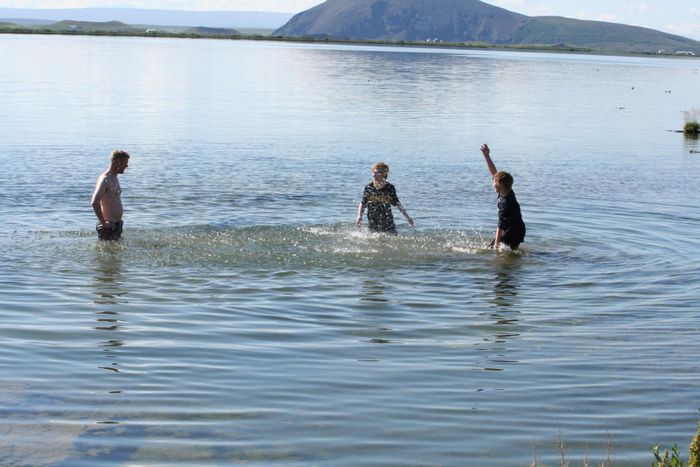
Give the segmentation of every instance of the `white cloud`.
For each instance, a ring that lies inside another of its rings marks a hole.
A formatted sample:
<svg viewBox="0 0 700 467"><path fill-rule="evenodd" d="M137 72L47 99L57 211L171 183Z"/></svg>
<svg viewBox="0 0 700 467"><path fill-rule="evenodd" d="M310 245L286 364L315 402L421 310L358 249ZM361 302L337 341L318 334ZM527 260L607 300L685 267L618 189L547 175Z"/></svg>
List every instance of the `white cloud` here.
<svg viewBox="0 0 700 467"><path fill-rule="evenodd" d="M41 8L45 9L62 8L116 7L129 7L134 8L157 9L208 10L266 11L299 12L320 4L324 0L59 0L0 0L0 6L10 8Z"/></svg>
<svg viewBox="0 0 700 467"><path fill-rule="evenodd" d="M509 9L514 9L521 8L525 6L525 0L495 0L490 2L488 2L499 7Z"/></svg>
<svg viewBox="0 0 700 467"><path fill-rule="evenodd" d="M610 22L619 22L618 16L614 14L598 14L596 18L597 21Z"/></svg>
<svg viewBox="0 0 700 467"><path fill-rule="evenodd" d="M580 10L575 13L572 17L577 19L586 20L591 20L596 19L596 14L594 14L588 11L582 10Z"/></svg>
<svg viewBox="0 0 700 467"><path fill-rule="evenodd" d="M510 0L488 1L486 3L497 4L503 8L516 12L530 16L545 16L552 15L553 11L551 7L548 3L541 2L537 3L527 0Z"/></svg>
<svg viewBox="0 0 700 467"><path fill-rule="evenodd" d="M553 11L549 5L545 4L536 4L538 5L534 5L531 9L531 13L529 13L533 16L550 16L554 15Z"/></svg>
<svg viewBox="0 0 700 467"><path fill-rule="evenodd" d="M632 3L627 5L627 8L630 13L639 13L644 14L646 13L648 9L648 5L645 3Z"/></svg>

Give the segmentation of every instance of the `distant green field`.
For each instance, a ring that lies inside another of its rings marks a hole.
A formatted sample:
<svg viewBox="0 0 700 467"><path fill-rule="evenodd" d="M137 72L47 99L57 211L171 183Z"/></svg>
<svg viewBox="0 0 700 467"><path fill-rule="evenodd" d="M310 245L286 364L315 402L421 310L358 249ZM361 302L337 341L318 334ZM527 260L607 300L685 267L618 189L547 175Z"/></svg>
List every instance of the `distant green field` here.
<svg viewBox="0 0 700 467"><path fill-rule="evenodd" d="M276 29L254 28L247 28L237 27L239 28L235 28L243 34L248 35L255 35L268 36L272 34L275 30Z"/></svg>

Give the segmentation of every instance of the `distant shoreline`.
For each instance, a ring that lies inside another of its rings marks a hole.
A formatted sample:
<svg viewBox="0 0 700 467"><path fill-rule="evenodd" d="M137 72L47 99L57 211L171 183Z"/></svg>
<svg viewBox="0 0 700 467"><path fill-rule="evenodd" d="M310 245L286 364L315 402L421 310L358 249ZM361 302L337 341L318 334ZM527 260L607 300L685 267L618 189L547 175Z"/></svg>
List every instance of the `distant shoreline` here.
<svg viewBox="0 0 700 467"><path fill-rule="evenodd" d="M217 34L177 33L164 31L148 32L137 31L133 32L105 31L96 30L90 31L75 31L26 28L21 27L0 27L0 34L31 35L95 36L120 37L128 37L192 39L240 40L321 44L354 45L433 48L439 49L484 50L527 52L570 53L592 55L679 58L699 58L694 56L683 56L671 53L633 52L606 50L564 45L498 45L486 43L460 43L417 41L393 41L340 39L305 37L287 37L258 34L225 35Z"/></svg>

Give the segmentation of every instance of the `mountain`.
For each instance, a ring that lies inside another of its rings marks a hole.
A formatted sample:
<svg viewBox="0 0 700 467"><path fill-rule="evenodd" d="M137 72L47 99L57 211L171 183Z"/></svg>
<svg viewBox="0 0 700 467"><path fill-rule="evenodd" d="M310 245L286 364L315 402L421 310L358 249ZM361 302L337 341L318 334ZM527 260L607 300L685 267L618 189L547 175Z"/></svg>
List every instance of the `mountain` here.
<svg viewBox="0 0 700 467"><path fill-rule="evenodd" d="M0 19L19 24L44 24L48 21L52 22L70 19L78 21L99 22L105 22L114 20L129 24L143 24L165 26L178 26L222 28L265 28L274 29L282 25L292 17L292 13L224 11L196 11L174 10L160 10L125 8L84 8L62 9L34 9L0 8Z"/></svg>
<svg viewBox="0 0 700 467"><path fill-rule="evenodd" d="M294 16L287 24L275 31L274 35L287 36L319 36L357 39L418 41L435 38L448 42L458 42L480 40L496 43L506 43L512 38L512 32L527 21L528 17L475 0L329 0L324 3Z"/></svg>
<svg viewBox="0 0 700 467"><path fill-rule="evenodd" d="M578 20L560 17L531 17L506 10L478 0L327 0L326 2L296 15L274 32L274 36L297 37L302 36L359 40L400 41L418 41L435 40L454 43L475 42L484 42L497 45L564 45L590 48L603 51L634 52L649 52L687 50L700 54L700 42L651 29L614 23Z"/></svg>
<svg viewBox="0 0 700 467"><path fill-rule="evenodd" d="M30 25L19 25L7 22L0 22L0 31L5 32L12 32L16 30L45 32L50 31L61 33L74 33L110 35L115 34L134 34L138 35L149 34L161 36L176 35L210 37L228 37L243 36L240 31L229 28L196 27L168 26L162 28L139 25L129 25L119 21L109 21L103 22L64 20L48 24Z"/></svg>
<svg viewBox="0 0 700 467"><path fill-rule="evenodd" d="M671 52L683 50L700 54L700 42L687 38L647 28L607 22L579 20L559 17L532 17L524 26L514 33L513 41L517 44L551 44L559 42L584 47L602 50L645 53L650 52L654 53L663 50Z"/></svg>

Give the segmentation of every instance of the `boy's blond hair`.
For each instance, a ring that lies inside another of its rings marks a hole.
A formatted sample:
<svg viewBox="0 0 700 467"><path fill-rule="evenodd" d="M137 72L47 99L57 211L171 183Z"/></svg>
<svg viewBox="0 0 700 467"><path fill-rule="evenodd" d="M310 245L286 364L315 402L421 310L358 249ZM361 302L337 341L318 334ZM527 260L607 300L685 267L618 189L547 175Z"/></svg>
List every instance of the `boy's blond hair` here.
<svg viewBox="0 0 700 467"><path fill-rule="evenodd" d="M377 162L372 166L371 170L373 171L377 171L382 172L388 176L389 170L389 166L384 162Z"/></svg>
<svg viewBox="0 0 700 467"><path fill-rule="evenodd" d="M496 183L509 190L512 188L513 183L513 179L512 175L507 172L499 171L494 174L493 179Z"/></svg>

